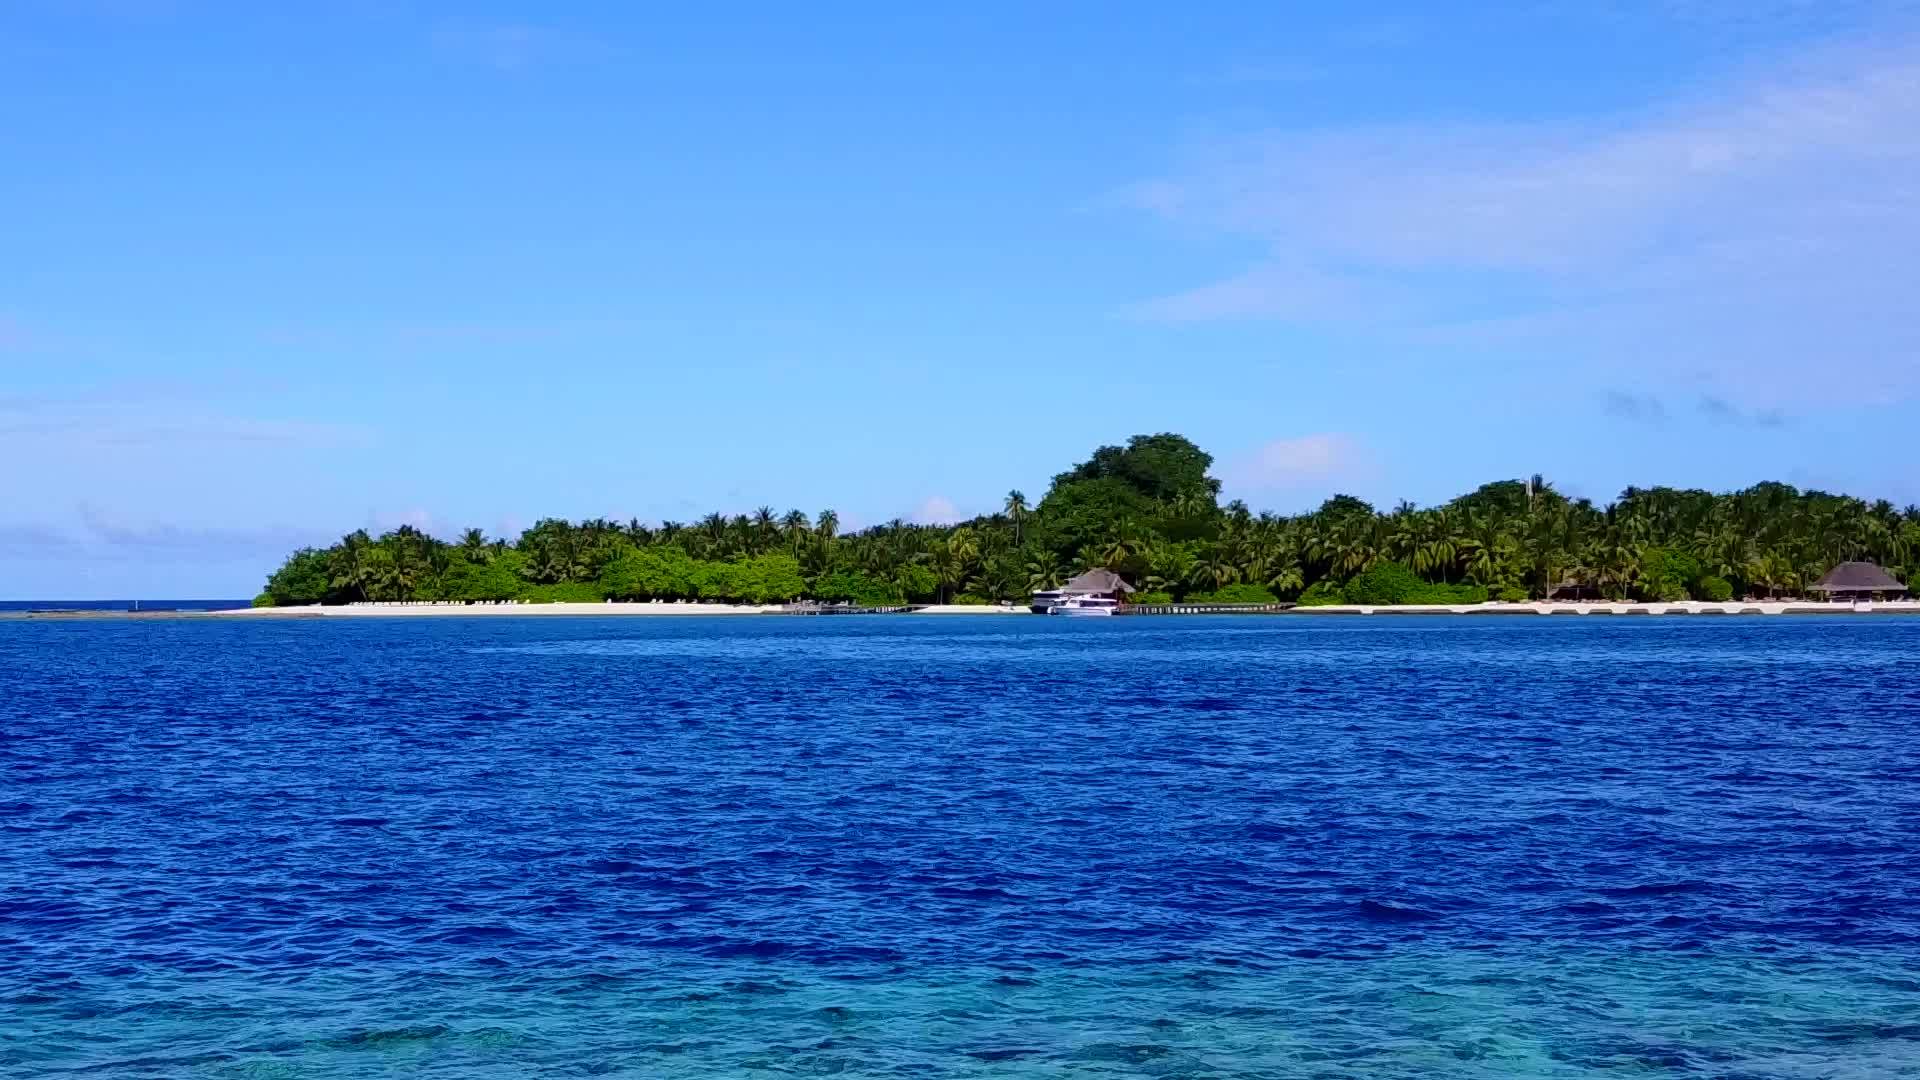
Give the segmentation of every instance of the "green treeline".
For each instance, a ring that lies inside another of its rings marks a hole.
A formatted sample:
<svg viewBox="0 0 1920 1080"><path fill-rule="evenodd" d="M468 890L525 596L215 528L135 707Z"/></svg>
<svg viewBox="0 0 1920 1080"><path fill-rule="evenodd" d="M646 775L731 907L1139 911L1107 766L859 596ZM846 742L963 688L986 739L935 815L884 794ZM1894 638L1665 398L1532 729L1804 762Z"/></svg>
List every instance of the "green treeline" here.
<svg viewBox="0 0 1920 1080"><path fill-rule="evenodd" d="M1732 494L1663 488L1629 489L1607 506L1565 497L1539 478L1489 483L1440 507L1379 510L1351 496L1336 496L1311 513L1290 517L1253 513L1239 501L1220 506L1210 456L1182 436L1161 433L1098 449L1089 460L1056 477L1038 504L1010 491L1001 511L952 526L913 525L900 521L841 535L834 512L708 516L692 524L543 520L510 542L470 530L451 544L405 526L375 538L359 530L329 548L298 550L270 578L257 604L288 605L374 600L484 600L567 601L695 599L762 603L804 598L864 604L1018 601L1090 567L1112 568L1144 591L1139 599L1256 602L1277 598L1312 603L1454 603L1539 597L1572 583L1611 598L1662 600L1798 593L1838 561L1875 561L1908 582L1920 568L1920 510L1766 483Z"/></svg>

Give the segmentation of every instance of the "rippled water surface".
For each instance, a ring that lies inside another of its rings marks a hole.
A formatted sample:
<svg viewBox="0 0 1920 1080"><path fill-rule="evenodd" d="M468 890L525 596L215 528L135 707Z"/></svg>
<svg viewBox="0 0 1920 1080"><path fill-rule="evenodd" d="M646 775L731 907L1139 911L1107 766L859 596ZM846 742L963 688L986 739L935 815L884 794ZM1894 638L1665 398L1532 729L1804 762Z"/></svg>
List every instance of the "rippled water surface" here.
<svg viewBox="0 0 1920 1080"><path fill-rule="evenodd" d="M1379 616L1076 620L961 618L0 622L0 1076L707 1076L1920 1077L1920 619L1391 619Z"/></svg>

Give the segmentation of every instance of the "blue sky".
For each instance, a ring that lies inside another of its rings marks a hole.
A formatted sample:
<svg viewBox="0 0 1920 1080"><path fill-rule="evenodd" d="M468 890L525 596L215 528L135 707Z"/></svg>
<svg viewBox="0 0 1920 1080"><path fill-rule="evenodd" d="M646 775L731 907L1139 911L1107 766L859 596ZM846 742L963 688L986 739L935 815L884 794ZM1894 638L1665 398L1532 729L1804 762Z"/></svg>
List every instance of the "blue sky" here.
<svg viewBox="0 0 1920 1080"><path fill-rule="evenodd" d="M288 547L401 523L510 533L544 515L689 519L711 510L837 508L850 523L974 513L1133 432L1181 431L1215 453L1227 493L1282 512L1308 508L1333 491L1434 503L1485 480L1543 471L1564 489L1604 500L1629 483L1737 487L1764 479L1920 502L1909 431L1920 399L1920 311L1911 298L1920 227L1920 15L1910 3L1674 0L1651 4L1373 5L1358 15L1323 5L967 5L957 14L886 5L659 12L626 5L222 4L156 0L0 0L0 597L249 596Z"/></svg>

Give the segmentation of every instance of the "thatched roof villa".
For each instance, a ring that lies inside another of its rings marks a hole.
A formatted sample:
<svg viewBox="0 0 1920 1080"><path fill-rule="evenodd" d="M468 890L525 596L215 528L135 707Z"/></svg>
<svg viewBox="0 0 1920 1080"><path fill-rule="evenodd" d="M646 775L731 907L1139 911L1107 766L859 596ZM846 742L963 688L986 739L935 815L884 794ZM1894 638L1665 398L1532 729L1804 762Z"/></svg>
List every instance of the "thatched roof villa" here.
<svg viewBox="0 0 1920 1080"><path fill-rule="evenodd" d="M1830 599L1848 599L1871 598L1879 595L1896 596L1907 592L1908 588L1876 564L1862 561L1848 561L1836 566L1809 588L1810 592L1825 594Z"/></svg>
<svg viewBox="0 0 1920 1080"><path fill-rule="evenodd" d="M1111 600L1117 603L1136 590L1114 571L1102 568L1083 572L1056 589L1038 591L1032 595L1029 606L1034 613L1045 614L1062 602L1078 598L1094 598Z"/></svg>
<svg viewBox="0 0 1920 1080"><path fill-rule="evenodd" d="M1119 600L1136 590L1115 572L1102 568L1087 571L1066 582L1058 591L1062 595L1097 596Z"/></svg>

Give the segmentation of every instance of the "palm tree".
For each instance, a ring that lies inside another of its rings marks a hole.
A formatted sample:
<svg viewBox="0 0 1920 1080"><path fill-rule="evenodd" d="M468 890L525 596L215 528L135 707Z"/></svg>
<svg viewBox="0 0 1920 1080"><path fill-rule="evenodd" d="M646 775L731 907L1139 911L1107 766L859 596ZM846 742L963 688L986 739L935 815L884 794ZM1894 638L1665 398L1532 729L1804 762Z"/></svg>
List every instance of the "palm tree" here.
<svg viewBox="0 0 1920 1080"><path fill-rule="evenodd" d="M1336 565L1343 574L1353 575L1367 571L1379 558L1379 550L1375 543L1373 522L1357 519L1343 524L1333 539Z"/></svg>
<svg viewBox="0 0 1920 1080"><path fill-rule="evenodd" d="M468 528L462 534L458 545L461 555L472 563L483 563L490 560L489 547L483 531L478 528Z"/></svg>
<svg viewBox="0 0 1920 1080"><path fill-rule="evenodd" d="M941 603L951 602L955 592L968 578L966 558L947 540L934 540L931 546L933 569L939 584Z"/></svg>
<svg viewBox="0 0 1920 1080"><path fill-rule="evenodd" d="M1160 543L1147 545L1140 553L1148 571L1145 582L1149 588L1157 590L1183 586L1191 579L1195 563L1194 553L1188 545L1181 544Z"/></svg>
<svg viewBox="0 0 1920 1080"><path fill-rule="evenodd" d="M1238 568L1216 547L1201 558L1192 567L1190 581L1194 585L1215 591L1235 581L1238 576Z"/></svg>
<svg viewBox="0 0 1920 1080"><path fill-rule="evenodd" d="M368 565L368 554L373 545L367 531L363 529L347 534L332 551L329 562L330 587L362 601L372 599L368 592L371 581Z"/></svg>
<svg viewBox="0 0 1920 1080"><path fill-rule="evenodd" d="M1413 555L1412 568L1418 573L1425 574L1438 573L1443 584L1451 580L1451 571L1458 561L1458 539L1447 532L1439 532L1420 542Z"/></svg>
<svg viewBox="0 0 1920 1080"><path fill-rule="evenodd" d="M951 533L946 541L955 557L964 562L970 562L978 558L980 551L980 541L976 532L970 527L960 526Z"/></svg>
<svg viewBox="0 0 1920 1080"><path fill-rule="evenodd" d="M1396 508L1390 520L1385 546L1387 556L1393 561L1412 565L1420 546L1423 522L1410 502L1402 501Z"/></svg>
<svg viewBox="0 0 1920 1080"><path fill-rule="evenodd" d="M916 596L935 593L920 571L934 572L942 599L962 589L997 598L1057 584L1071 568L1109 567L1155 590L1215 589L1239 580L1293 595L1309 582L1346 580L1383 560L1403 561L1418 577L1446 586L1465 579L1493 589L1523 585L1544 593L1568 576L1617 597L1673 587L1675 574L1696 560L1703 572L1773 596L1793 591L1843 559L1865 558L1920 584L1920 510L1768 482L1726 495L1662 487L1626 489L1606 507L1565 496L1537 477L1490 483L1445 505L1424 510L1404 502L1383 513L1348 495L1329 499L1318 510L1292 518L1253 512L1242 502L1218 507L1212 490L1171 486L1165 502L1074 521L1072 544L1052 544L1045 531L1025 529L1038 512L1020 490L1008 491L1002 512L958 527L915 525L897 520L842 537L838 515L825 510L814 525L797 510L776 519L768 506L748 515L709 514L694 526L544 519L509 542L469 528L451 545L406 525L374 538L362 530L344 537L323 555L326 600L407 599L446 577L450 560L480 564L512 551L511 566L530 583L592 581L622 551L671 545L673 558L714 561L784 550L793 556L810 582L837 571L863 571L891 579L913 566Z"/></svg>
<svg viewBox="0 0 1920 1080"><path fill-rule="evenodd" d="M1022 526L1029 510L1026 497L1021 491L1015 489L1008 492L1004 506L1004 511L1012 525L1015 546L1021 544Z"/></svg>
<svg viewBox="0 0 1920 1080"><path fill-rule="evenodd" d="M1106 552L1104 545L1090 542L1081 547L1076 554L1074 562L1079 572L1083 573L1087 571L1104 568Z"/></svg>
<svg viewBox="0 0 1920 1080"><path fill-rule="evenodd" d="M1468 518L1468 532L1463 544L1468 575L1481 586L1492 588L1502 576L1503 562L1511 543L1491 513Z"/></svg>
<svg viewBox="0 0 1920 1080"><path fill-rule="evenodd" d="M1297 594L1305 588L1304 572L1299 562L1290 560L1268 566L1264 578L1264 584L1277 596L1284 597Z"/></svg>
<svg viewBox="0 0 1920 1080"><path fill-rule="evenodd" d="M411 582L406 580L402 570L390 549L383 545L373 545L367 549L358 565L362 590L368 599L385 601L403 599Z"/></svg>
<svg viewBox="0 0 1920 1080"><path fill-rule="evenodd" d="M797 543L803 538L810 534L811 524L806 514L798 509L790 509L783 517L781 521L781 528L791 543Z"/></svg>
<svg viewBox="0 0 1920 1080"><path fill-rule="evenodd" d="M967 588L988 599L997 602L1011 600L1018 594L1020 581L1020 566L1011 556L1005 554L983 561L976 573L970 580Z"/></svg>

